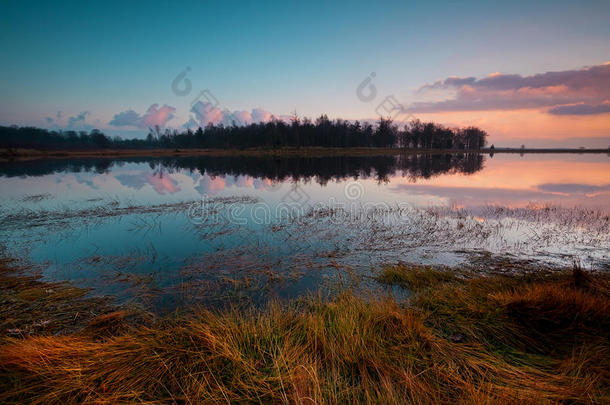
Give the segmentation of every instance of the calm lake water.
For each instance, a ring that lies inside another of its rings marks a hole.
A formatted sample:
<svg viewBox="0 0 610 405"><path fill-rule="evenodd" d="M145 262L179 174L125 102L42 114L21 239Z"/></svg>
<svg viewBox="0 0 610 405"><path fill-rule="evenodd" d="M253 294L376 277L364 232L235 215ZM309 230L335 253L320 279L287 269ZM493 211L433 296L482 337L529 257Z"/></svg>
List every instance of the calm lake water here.
<svg viewBox="0 0 610 405"><path fill-rule="evenodd" d="M347 283L373 283L370 277L384 264L399 261L449 265L479 263L487 253L563 265L577 261L588 268L609 269L610 251L610 157L603 155L500 154L488 155L410 155L402 156L301 158L209 157L41 160L0 163L1 214L0 237L8 253L39 263L46 279L67 280L92 289L94 294L114 294L118 301L136 301L155 308L172 308L178 305L297 296L310 291L330 291Z"/></svg>

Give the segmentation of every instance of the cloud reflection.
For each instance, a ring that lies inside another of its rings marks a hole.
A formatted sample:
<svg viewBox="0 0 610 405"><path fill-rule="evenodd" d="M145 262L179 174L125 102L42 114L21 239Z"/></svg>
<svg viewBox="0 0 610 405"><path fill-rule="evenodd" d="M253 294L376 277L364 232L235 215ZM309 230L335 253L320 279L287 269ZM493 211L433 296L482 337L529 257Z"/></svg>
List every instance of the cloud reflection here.
<svg viewBox="0 0 610 405"><path fill-rule="evenodd" d="M163 195L163 194L167 193L173 194L181 190L177 181L170 177L170 175L162 173L147 173L134 174L124 174L116 175L115 177L122 185L135 190L140 190L146 185L152 186L156 193Z"/></svg>

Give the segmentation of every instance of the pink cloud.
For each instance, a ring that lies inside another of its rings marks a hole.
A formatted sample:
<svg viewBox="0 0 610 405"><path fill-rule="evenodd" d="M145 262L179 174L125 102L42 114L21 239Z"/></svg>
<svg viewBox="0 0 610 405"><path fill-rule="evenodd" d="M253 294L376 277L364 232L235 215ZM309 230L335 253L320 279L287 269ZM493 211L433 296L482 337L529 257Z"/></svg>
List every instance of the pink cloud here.
<svg viewBox="0 0 610 405"><path fill-rule="evenodd" d="M151 185L158 194L164 194L167 192L171 194L178 192L180 189L177 181L173 179L170 175L162 173L151 174L142 172L138 174L121 174L114 177L124 186L138 190L147 185Z"/></svg>
<svg viewBox="0 0 610 405"><path fill-rule="evenodd" d="M450 77L422 87L416 93L425 94L432 90L442 90L450 93L450 97L440 101L414 103L407 108L408 112L430 113L434 112L463 111L504 110L542 108L551 108L548 112L555 115L558 110L566 116L571 110L569 109L557 110L553 107L575 104L583 104L589 106L598 106L610 98L610 63L574 70L541 73L529 76L510 74L493 73L481 79ZM592 114L608 112L606 106L593 108L581 107L573 111L587 111Z"/></svg>
<svg viewBox="0 0 610 405"><path fill-rule="evenodd" d="M226 109L221 109L209 102L198 101L190 108L193 115L184 127L191 128L198 126L204 127L209 124L239 125L238 126L261 122L268 122L274 117L271 113L260 108L254 108L251 112L243 110L241 111L233 111Z"/></svg>
<svg viewBox="0 0 610 405"><path fill-rule="evenodd" d="M170 106L166 105L158 109L158 104L152 104L148 109L146 113L142 116L141 121L141 127L149 127L157 125L163 127L167 122L173 118L173 114L176 110L175 108Z"/></svg>
<svg viewBox="0 0 610 405"><path fill-rule="evenodd" d="M113 126L134 126L140 128L146 128L156 126L164 127L174 116L173 114L176 110L175 108L164 104L160 109L157 103L151 105L145 113L141 115L133 110L126 110L115 115L109 124Z"/></svg>
<svg viewBox="0 0 610 405"><path fill-rule="evenodd" d="M210 123L215 124L219 123L222 119L222 110L214 106L212 103L208 102L197 101L191 108L191 112L194 113L194 118L191 118L201 126L205 126Z"/></svg>
<svg viewBox="0 0 610 405"><path fill-rule="evenodd" d="M199 183L195 188L201 194L211 193L221 191L226 188L226 181L224 177L211 177L206 174L201 177Z"/></svg>
<svg viewBox="0 0 610 405"><path fill-rule="evenodd" d="M252 110L251 117L253 122L268 122L272 120L273 116L271 113L261 108L255 108L253 109Z"/></svg>
<svg viewBox="0 0 610 405"><path fill-rule="evenodd" d="M147 181L154 189L158 194L165 194L165 192L172 194L180 191L177 181L166 175L158 174L160 175L152 175L148 174L147 177Z"/></svg>

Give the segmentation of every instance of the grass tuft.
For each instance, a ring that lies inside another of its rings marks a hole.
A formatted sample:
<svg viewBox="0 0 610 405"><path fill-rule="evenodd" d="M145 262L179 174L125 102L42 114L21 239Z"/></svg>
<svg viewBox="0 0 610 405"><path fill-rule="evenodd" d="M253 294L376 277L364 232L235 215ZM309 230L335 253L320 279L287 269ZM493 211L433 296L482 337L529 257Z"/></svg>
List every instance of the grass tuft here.
<svg viewBox="0 0 610 405"><path fill-rule="evenodd" d="M387 268L388 279L417 290L406 303L391 298L367 299L345 292L328 301L314 296L290 303L272 303L262 309L198 310L189 315L133 322L128 311L109 313L90 322L82 330L63 336L7 337L0 342L0 401L11 403L237 403L398 403L402 404L465 403L602 403L610 401L609 369L610 331L606 275L564 273L541 277L462 277L441 275L429 268Z"/></svg>

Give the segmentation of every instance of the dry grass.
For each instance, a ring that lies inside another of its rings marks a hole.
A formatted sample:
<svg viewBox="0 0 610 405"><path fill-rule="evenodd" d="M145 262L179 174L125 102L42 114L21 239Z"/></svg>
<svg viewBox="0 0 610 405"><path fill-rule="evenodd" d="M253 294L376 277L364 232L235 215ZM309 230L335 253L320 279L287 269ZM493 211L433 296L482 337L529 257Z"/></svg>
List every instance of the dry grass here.
<svg viewBox="0 0 610 405"><path fill-rule="evenodd" d="M454 271L448 269L436 268L431 266L419 265L409 265L399 264L401 265L386 266L377 278L378 281L385 284L392 284L407 288L412 291L419 291L428 288L437 286L440 284L458 280L457 276Z"/></svg>
<svg viewBox="0 0 610 405"><path fill-rule="evenodd" d="M398 282L402 273L411 285L421 286L404 305L391 298L365 299L346 292L329 301L315 296L288 304L274 303L263 309L209 311L200 309L193 314L162 319L135 326L125 326L123 314L105 315L77 333L66 336L39 336L22 339L5 338L0 349L0 401L42 403L367 403L602 403L610 400L608 373L610 317L607 277L579 272L541 277L475 277L466 279L429 274L422 284L414 281L432 269L417 268L412 275L408 268L394 267L387 281Z"/></svg>

